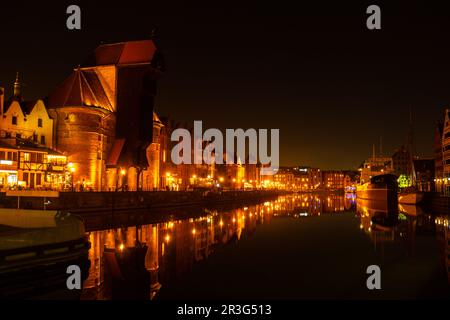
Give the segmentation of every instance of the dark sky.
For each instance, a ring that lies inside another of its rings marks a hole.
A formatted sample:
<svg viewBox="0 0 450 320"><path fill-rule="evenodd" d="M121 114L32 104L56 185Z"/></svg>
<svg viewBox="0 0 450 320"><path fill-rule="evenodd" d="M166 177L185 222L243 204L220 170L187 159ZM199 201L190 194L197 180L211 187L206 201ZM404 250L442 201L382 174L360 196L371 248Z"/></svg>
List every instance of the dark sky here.
<svg viewBox="0 0 450 320"><path fill-rule="evenodd" d="M280 128L280 156L282 165L305 165L340 169L357 167L371 152L373 143L377 143L382 135L384 153L390 153L406 140L410 106L414 113L416 150L420 155L431 156L435 121L443 118L444 108L450 106L450 10L436 2L431 5L424 1L379 2L321 1L314 5L291 1L252 2L248 1L166 2L126 0L120 5L113 1L79 2L75 1L7 2L2 3L0 23L0 85L6 86L8 96L17 70L26 84L25 97L30 99L45 96L101 43L148 38L153 28L157 28L156 43L165 55L167 71L160 83L156 111L184 121L203 120L206 127L231 128ZM82 8L82 31L66 30L66 6L77 3ZM366 28L366 7L377 3L382 9L382 30L371 31Z"/></svg>

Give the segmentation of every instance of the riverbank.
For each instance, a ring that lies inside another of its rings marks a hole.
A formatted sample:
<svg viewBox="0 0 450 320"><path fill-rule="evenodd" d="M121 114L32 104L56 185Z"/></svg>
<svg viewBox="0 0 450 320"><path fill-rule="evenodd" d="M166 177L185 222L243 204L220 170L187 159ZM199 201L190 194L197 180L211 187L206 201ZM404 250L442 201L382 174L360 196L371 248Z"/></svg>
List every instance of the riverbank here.
<svg viewBox="0 0 450 320"><path fill-rule="evenodd" d="M24 209L43 210L41 209L68 211L75 213L100 212L123 211L139 209L157 209L196 206L207 207L207 206L250 201L257 200L271 199L288 192L271 190L258 190L256 191L238 191L216 192L193 191L185 192L171 192L167 191L151 192L60 192L58 197L52 198L29 196L25 194L19 197L15 196L7 196L6 193L0 193L0 207L7 208L16 208L19 206Z"/></svg>

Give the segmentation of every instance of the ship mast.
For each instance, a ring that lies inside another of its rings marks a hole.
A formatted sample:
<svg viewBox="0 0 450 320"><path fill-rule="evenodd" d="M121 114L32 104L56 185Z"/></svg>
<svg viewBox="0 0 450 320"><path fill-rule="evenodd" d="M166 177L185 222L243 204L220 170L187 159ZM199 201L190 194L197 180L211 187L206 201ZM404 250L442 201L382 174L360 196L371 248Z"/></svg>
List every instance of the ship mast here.
<svg viewBox="0 0 450 320"><path fill-rule="evenodd" d="M414 150L414 145L413 124L413 120L412 109L410 105L409 109L410 117L409 123L408 142L407 151L408 149L410 164L410 176L412 184L414 187L416 184L416 174L414 166L414 154L413 156Z"/></svg>

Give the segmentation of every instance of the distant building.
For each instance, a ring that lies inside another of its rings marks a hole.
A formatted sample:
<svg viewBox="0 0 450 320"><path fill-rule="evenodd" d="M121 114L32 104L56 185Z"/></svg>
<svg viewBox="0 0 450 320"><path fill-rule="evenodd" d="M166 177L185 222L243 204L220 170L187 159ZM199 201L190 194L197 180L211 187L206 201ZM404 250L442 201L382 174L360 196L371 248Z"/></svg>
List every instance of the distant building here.
<svg viewBox="0 0 450 320"><path fill-rule="evenodd" d="M345 176L343 172L342 171L332 170L326 170L322 171L322 184L324 189L333 190L342 190L344 189L345 181Z"/></svg>
<svg viewBox="0 0 450 320"><path fill-rule="evenodd" d="M356 186L359 182L360 178L360 175L358 171L344 171L344 189L349 192L353 192L356 190Z"/></svg>
<svg viewBox="0 0 450 320"><path fill-rule="evenodd" d="M435 126L434 143L434 149L435 171L435 187L437 192L443 192L443 185L442 180L444 177L443 149L443 134L444 126L442 121L437 121Z"/></svg>
<svg viewBox="0 0 450 320"><path fill-rule="evenodd" d="M320 169L307 166L299 166L291 168L294 174L295 178L295 189L301 191L314 190L320 188L322 184L322 174Z"/></svg>
<svg viewBox="0 0 450 320"><path fill-rule="evenodd" d="M450 195L450 109L446 109L445 114L445 118L443 126L442 150L443 156L443 174L442 178L439 178L440 189L444 191L444 193Z"/></svg>
<svg viewBox="0 0 450 320"><path fill-rule="evenodd" d="M418 159L414 160L414 168L416 172L416 184L420 192L421 191L435 191L434 185L435 173L435 160L431 158L429 159Z"/></svg>
<svg viewBox="0 0 450 320"><path fill-rule="evenodd" d="M295 180L294 173L292 169L293 168L285 167L283 168L279 168L278 172L274 175L273 175L271 183L273 188L277 189L288 190L294 190L295 188Z"/></svg>
<svg viewBox="0 0 450 320"><path fill-rule="evenodd" d="M400 148L396 150L392 156L392 159L393 173L397 175L397 176L404 175L410 175L411 171L411 159L410 154L409 152L405 146L401 146Z"/></svg>

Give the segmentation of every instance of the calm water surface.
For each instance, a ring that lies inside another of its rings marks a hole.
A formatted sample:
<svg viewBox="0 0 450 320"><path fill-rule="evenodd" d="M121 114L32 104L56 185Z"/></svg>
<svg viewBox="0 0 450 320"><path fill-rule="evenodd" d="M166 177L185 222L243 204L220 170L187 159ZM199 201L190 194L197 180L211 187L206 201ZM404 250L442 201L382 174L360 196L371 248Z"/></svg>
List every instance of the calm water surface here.
<svg viewBox="0 0 450 320"><path fill-rule="evenodd" d="M320 299L372 298L377 299L450 298L450 290L447 260L449 235L448 216L441 216L420 208L408 207L387 211L380 204L356 203L354 195L317 194L283 196L274 201L224 212L207 210L202 217L147 225L92 232L89 235L92 246L90 253L91 267L89 277L85 282L84 299L121 299L125 298L152 299ZM373 264L380 265L382 274L382 290L369 291L366 286L366 268Z"/></svg>

